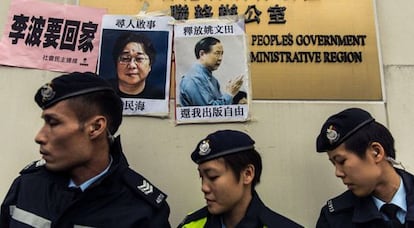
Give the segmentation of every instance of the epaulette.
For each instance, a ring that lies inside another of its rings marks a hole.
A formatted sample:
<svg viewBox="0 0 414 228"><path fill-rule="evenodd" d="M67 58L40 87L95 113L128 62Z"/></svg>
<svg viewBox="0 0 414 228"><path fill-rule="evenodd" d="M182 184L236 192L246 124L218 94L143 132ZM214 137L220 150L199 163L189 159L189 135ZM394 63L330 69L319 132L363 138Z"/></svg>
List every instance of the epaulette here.
<svg viewBox="0 0 414 228"><path fill-rule="evenodd" d="M209 214L207 207L204 207L194 212L192 212L186 216L183 220L178 226L179 228L191 222L199 220L207 217Z"/></svg>
<svg viewBox="0 0 414 228"><path fill-rule="evenodd" d="M327 208L330 213L334 213L354 207L354 202L355 204L356 197L352 192L348 190L340 195L327 201Z"/></svg>
<svg viewBox="0 0 414 228"><path fill-rule="evenodd" d="M41 168L45 166L46 162L45 160L41 159L40 160L34 161L25 166L20 172L20 174L22 174L31 173L41 169Z"/></svg>
<svg viewBox="0 0 414 228"><path fill-rule="evenodd" d="M161 191L149 182L149 181L139 174L131 169L126 169L128 170L124 173L123 178L126 184L133 189L133 191L139 195L143 198L154 207L159 208L167 198L167 195Z"/></svg>

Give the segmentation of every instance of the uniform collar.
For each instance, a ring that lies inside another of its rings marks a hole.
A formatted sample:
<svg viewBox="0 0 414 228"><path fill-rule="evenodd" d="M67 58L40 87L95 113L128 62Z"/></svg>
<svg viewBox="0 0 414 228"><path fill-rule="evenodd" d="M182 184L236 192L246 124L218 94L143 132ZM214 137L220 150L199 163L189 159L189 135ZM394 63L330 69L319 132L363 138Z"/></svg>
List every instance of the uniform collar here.
<svg viewBox="0 0 414 228"><path fill-rule="evenodd" d="M107 173L111 165L113 160L111 155L110 157L110 161L107 167L102 172L86 181L80 185L78 186L76 185L72 179L70 179L68 187L71 188L81 188L79 189L83 192L86 189L92 184L97 181L100 177Z"/></svg>
<svg viewBox="0 0 414 228"><path fill-rule="evenodd" d="M86 182L84 182L81 186L77 186L74 184L72 180L70 180L69 185L69 187L78 187L83 191L92 185L95 185L100 183L104 178L99 177L111 175L116 170L128 168L129 165L124 154L123 155L122 148L119 134L110 146L110 163L105 170L96 176Z"/></svg>
<svg viewBox="0 0 414 228"><path fill-rule="evenodd" d="M356 202L353 216L352 221L356 223L362 223L367 222L374 219L383 219L383 216L381 212L380 212L376 203L372 196L366 196L368 197L361 198L357 198ZM393 198L393 202L399 202L400 200L404 201L405 205L405 211L407 211L406 196L408 194L405 189L403 184L404 180L401 175L401 173L399 173L401 178L400 181L401 181L400 186L398 192L402 188L402 192L398 193L397 192ZM405 193L403 198L401 198L401 193ZM401 204L397 203L395 203L399 206Z"/></svg>
<svg viewBox="0 0 414 228"><path fill-rule="evenodd" d="M378 210L371 197L372 196L366 196L368 197L361 198L357 198L353 214L352 221L354 223L363 223L376 219L382 219L382 215L381 214Z"/></svg>
<svg viewBox="0 0 414 228"><path fill-rule="evenodd" d="M239 222L245 224L249 227L258 227L262 226L263 221L260 221L263 219L259 218L260 216L261 208L264 207L264 204L260 199L256 191L252 191L252 198L245 215L241 221Z"/></svg>
<svg viewBox="0 0 414 228"><path fill-rule="evenodd" d="M399 187L397 191L390 202L388 202L396 205L402 209L405 213L407 211L406 194L406 193L402 179L401 177L400 179L400 183ZM378 210L387 202L385 202L374 196L372 196L373 199L375 204L378 209Z"/></svg>
<svg viewBox="0 0 414 228"><path fill-rule="evenodd" d="M257 224L259 221L258 217L260 214L260 209L263 204L262 202L255 191L253 191L252 195L252 199L247 209L246 213L237 226L241 225L242 224L246 227L260 227L261 224ZM214 216L213 214L210 225L211 224L219 224L219 226L210 226L213 227L219 227L224 228L226 227L221 216Z"/></svg>

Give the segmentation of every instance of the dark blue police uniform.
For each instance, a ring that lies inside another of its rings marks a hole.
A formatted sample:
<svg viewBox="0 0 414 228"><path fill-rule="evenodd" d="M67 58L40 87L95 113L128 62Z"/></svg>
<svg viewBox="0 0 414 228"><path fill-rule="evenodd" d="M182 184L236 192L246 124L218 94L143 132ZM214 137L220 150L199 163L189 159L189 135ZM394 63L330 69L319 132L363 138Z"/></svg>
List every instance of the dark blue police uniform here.
<svg viewBox="0 0 414 228"><path fill-rule="evenodd" d="M283 216L273 211L266 206L261 200L256 192L254 192L252 200L247 210L246 214L236 227L237 228L259 228L266 227L273 228L271 227L292 228L298 228L302 226ZM181 228L197 228L201 227L208 228L217 228L221 227L221 220L220 216L210 214L207 209L207 207L205 207L187 216L184 220L178 227Z"/></svg>
<svg viewBox="0 0 414 228"><path fill-rule="evenodd" d="M1 207L1 214L0 227L54 227L58 228L67 227L140 227L144 228L155 227L171 227L168 221L169 213L169 206L165 200L167 196L159 190L143 177L128 167L128 163L122 152L119 136L111 147L111 154L113 161L111 167L107 173L82 192L68 188L69 177L61 174L48 171L43 164L36 162L21 171L21 175L13 183Z"/></svg>
<svg viewBox="0 0 414 228"><path fill-rule="evenodd" d="M1 206L0 227L50 227L54 228L79 227L130 227L155 228L170 227L168 219L170 210L166 200L167 196L155 187L147 180L130 168L121 148L120 137L114 138L113 134L116 132L122 120L122 101L108 83L95 74L74 72L54 79L40 88L35 96L35 101L42 109L46 109L61 101L71 98L93 93L100 98L105 99L105 106L100 108L106 109L106 114L111 116L111 124L106 128L110 155L112 159L109 169L83 190L68 187L71 180L67 171L51 171L46 168L44 159L31 164L20 172L20 176L15 179Z"/></svg>
<svg viewBox="0 0 414 228"><path fill-rule="evenodd" d="M349 228L371 228L392 227L388 222L384 220L382 214L378 210L371 196L360 198L356 196L349 190L330 200L328 200L326 205L322 208L321 213L316 226L318 228ZM404 227L409 228L414 228L414 176L404 170L396 169L403 180L406 192L407 210L406 221Z"/></svg>

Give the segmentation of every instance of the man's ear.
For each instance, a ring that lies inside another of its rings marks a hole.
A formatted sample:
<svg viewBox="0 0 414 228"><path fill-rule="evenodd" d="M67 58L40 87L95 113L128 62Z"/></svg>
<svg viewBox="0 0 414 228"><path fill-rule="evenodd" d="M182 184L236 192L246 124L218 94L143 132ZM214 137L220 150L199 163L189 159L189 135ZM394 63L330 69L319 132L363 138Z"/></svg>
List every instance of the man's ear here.
<svg viewBox="0 0 414 228"><path fill-rule="evenodd" d="M381 144L377 142L372 142L369 148L371 155L372 157L373 155L374 160L378 162L384 159L385 159L386 156L385 151Z"/></svg>
<svg viewBox="0 0 414 228"><path fill-rule="evenodd" d="M106 134L107 122L106 118L103 116L99 115L92 118L89 122L89 127L88 125L89 130L89 134L92 140L103 134Z"/></svg>
<svg viewBox="0 0 414 228"><path fill-rule="evenodd" d="M247 185L247 184L251 184L255 176L255 168L252 164L248 164L246 168L242 171L242 177L243 183Z"/></svg>

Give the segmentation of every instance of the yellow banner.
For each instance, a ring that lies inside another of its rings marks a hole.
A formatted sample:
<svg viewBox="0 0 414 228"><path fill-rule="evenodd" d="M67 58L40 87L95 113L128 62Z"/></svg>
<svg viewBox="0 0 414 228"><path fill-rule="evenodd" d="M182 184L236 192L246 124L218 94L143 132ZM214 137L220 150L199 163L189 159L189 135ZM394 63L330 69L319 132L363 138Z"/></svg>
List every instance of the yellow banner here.
<svg viewBox="0 0 414 228"><path fill-rule="evenodd" d="M179 20L215 17L229 15L244 15L250 55L253 99L311 100L337 100L374 101L383 100L381 85L379 54L377 44L374 8L374 1L348 0L282 0L271 1L263 0L252 1L228 0L213 0L209 1L189 0L152 0L148 3L141 0L108 1L94 0L80 0L80 5L101 8L107 8L109 14L137 14L141 11L151 12L158 11L168 14Z"/></svg>

